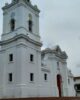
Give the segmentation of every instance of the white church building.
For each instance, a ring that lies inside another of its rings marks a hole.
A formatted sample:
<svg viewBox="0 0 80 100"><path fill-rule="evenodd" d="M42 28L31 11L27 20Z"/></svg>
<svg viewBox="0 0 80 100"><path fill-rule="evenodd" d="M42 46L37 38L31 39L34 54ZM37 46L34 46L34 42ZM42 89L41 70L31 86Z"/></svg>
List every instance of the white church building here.
<svg viewBox="0 0 80 100"><path fill-rule="evenodd" d="M36 5L32 5L30 0L12 0L12 1L9 5L7 2L3 8L3 32L1 37L0 46L0 98L11 98L30 97L52 97L71 96L75 96L74 85L72 73L71 75L70 72L67 67L67 58L68 58L67 54L63 51L61 50L59 46L55 46L54 48L48 48L42 51L41 52L41 48L42 44L40 40L39 27L39 15L40 11Z"/></svg>

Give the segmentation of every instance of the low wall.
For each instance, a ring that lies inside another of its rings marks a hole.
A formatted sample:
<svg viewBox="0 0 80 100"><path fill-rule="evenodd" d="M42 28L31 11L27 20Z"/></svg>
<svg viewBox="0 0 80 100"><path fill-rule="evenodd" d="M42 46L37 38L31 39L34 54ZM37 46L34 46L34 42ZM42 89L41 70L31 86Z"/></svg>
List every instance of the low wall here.
<svg viewBox="0 0 80 100"><path fill-rule="evenodd" d="M50 97L46 98L17 98L13 99L15 98L4 99L0 99L1 100L80 100L80 97L67 97L59 98L53 97Z"/></svg>

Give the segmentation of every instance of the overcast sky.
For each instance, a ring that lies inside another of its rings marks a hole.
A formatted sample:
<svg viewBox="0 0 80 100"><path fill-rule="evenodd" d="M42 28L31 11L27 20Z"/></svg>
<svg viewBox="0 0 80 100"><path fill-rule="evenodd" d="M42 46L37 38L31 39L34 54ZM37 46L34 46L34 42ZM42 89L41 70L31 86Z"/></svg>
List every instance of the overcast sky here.
<svg viewBox="0 0 80 100"><path fill-rule="evenodd" d="M53 47L55 45L60 45L61 49L67 53L68 57L68 66L72 71L74 75L80 75L80 0L32 0L33 5L34 4L37 4L39 9L41 10L40 17L40 30L41 40L43 41L44 47ZM12 0L1 0L0 3L0 35L2 32L2 12L1 7L6 3L4 2L9 2Z"/></svg>

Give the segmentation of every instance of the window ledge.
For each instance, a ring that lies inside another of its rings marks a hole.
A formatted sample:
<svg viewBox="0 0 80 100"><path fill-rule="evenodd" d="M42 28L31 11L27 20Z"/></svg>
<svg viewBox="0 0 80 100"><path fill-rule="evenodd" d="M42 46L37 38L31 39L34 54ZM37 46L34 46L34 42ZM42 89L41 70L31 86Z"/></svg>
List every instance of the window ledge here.
<svg viewBox="0 0 80 100"><path fill-rule="evenodd" d="M31 81L28 83L35 84L35 82L33 81Z"/></svg>
<svg viewBox="0 0 80 100"><path fill-rule="evenodd" d="M48 82L48 80L44 80L44 82Z"/></svg>
<svg viewBox="0 0 80 100"><path fill-rule="evenodd" d="M13 84L13 80L12 82L8 81L8 84Z"/></svg>
<svg viewBox="0 0 80 100"><path fill-rule="evenodd" d="M36 63L33 61L29 61L29 63L34 64Z"/></svg>
<svg viewBox="0 0 80 100"><path fill-rule="evenodd" d="M8 64L14 63L14 61L9 61Z"/></svg>

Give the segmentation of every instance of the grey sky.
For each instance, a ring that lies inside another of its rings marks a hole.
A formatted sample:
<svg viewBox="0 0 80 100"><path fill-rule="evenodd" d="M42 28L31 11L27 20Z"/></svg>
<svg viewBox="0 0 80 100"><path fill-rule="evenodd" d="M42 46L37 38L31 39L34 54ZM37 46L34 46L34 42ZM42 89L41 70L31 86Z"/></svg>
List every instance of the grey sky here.
<svg viewBox="0 0 80 100"><path fill-rule="evenodd" d="M80 0L32 0L33 5L34 4L37 4L41 11L40 16L40 32L41 36L44 46L44 47L53 46L57 44L60 45L61 49L66 51L66 54L67 52L69 58L68 61L68 66L72 71L75 75L80 75L80 44L79 46L80 40ZM0 35L2 32L2 13L1 8L0 11ZM4 5L5 2L9 2L12 0L1 0L0 3L0 8Z"/></svg>

